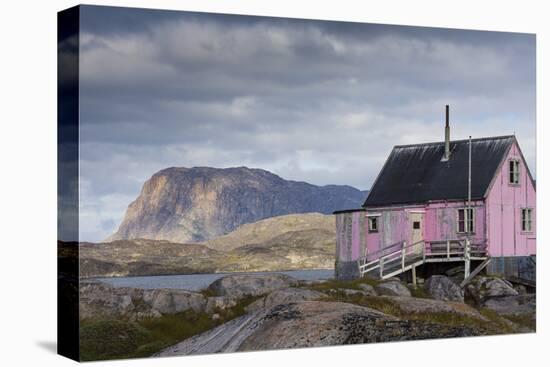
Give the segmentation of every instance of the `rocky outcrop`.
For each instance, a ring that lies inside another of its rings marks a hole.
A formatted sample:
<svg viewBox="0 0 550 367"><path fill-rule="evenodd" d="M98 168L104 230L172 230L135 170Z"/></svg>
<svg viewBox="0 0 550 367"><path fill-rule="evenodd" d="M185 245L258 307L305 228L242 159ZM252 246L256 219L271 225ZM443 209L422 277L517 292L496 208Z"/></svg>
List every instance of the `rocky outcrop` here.
<svg viewBox="0 0 550 367"><path fill-rule="evenodd" d="M534 321L536 314L536 294L522 294L524 295L495 297L486 299L483 306L493 310L501 315L510 316L517 316L530 315Z"/></svg>
<svg viewBox="0 0 550 367"><path fill-rule="evenodd" d="M485 317L480 314L479 311L472 307L463 303L457 302L449 302L438 300L422 298L406 297L387 297L391 302L393 304L398 307L401 313L410 314L422 314L439 313L454 314L471 317L484 321L488 321Z"/></svg>
<svg viewBox="0 0 550 367"><path fill-rule="evenodd" d="M438 300L449 301L464 302L464 293L461 287L446 276L434 275L427 279L424 285L424 288L427 294L431 297Z"/></svg>
<svg viewBox="0 0 550 367"><path fill-rule="evenodd" d="M312 290L299 288L287 288L272 292L267 296L256 301L246 307L247 312L255 311L263 308L270 307L281 304L317 300L321 300L327 296L323 293Z"/></svg>
<svg viewBox="0 0 550 367"><path fill-rule="evenodd" d="M122 222L116 232L105 241L125 239L143 238L181 242L194 242L206 240L228 233L240 225L271 217L294 213L316 212L330 214L335 210L358 207L362 204L367 193L348 186L316 186L304 182L288 181L265 170L242 167L221 169L207 167L181 168L172 167L160 171L152 176L144 185L138 198L129 205Z"/></svg>
<svg viewBox="0 0 550 367"><path fill-rule="evenodd" d="M377 295L376 291L374 287L368 284L361 284L358 286L363 293L364 295L371 296L375 296Z"/></svg>
<svg viewBox="0 0 550 367"><path fill-rule="evenodd" d="M476 305L483 306L486 301L496 297L515 296L520 295L509 282L496 277L489 277L479 276L474 278L471 282L466 285L465 292L465 296Z"/></svg>
<svg viewBox="0 0 550 367"><path fill-rule="evenodd" d="M467 300L480 307L484 307L492 310L503 316L515 316L530 319L533 325L536 323L536 294L521 294L508 282L502 279L495 277L476 277L466 287L466 294Z"/></svg>
<svg viewBox="0 0 550 367"><path fill-rule="evenodd" d="M91 283L81 283L80 288L80 296L79 305L81 318L98 317L125 317L131 319L138 319L148 317L158 317L164 314L172 314L185 311L191 309L195 311L204 311L207 300L202 294L178 289L157 289L119 288L113 287L100 283Z"/></svg>
<svg viewBox="0 0 550 367"><path fill-rule="evenodd" d="M279 305L269 308L264 308L223 324L216 328L185 340L156 354L155 356L167 356L227 352L327 346L332 345L408 340L479 335L478 331L468 327L443 325L409 320L401 320L372 309L347 303L306 301Z"/></svg>
<svg viewBox="0 0 550 367"><path fill-rule="evenodd" d="M394 296L411 296L411 292L404 284L397 280L389 280L378 284L374 287L376 291L379 295Z"/></svg>
<svg viewBox="0 0 550 367"><path fill-rule="evenodd" d="M224 310L236 306L237 302L238 302L238 298L234 297L217 296L213 297L208 297L204 311L208 313L213 313L217 311Z"/></svg>
<svg viewBox="0 0 550 367"><path fill-rule="evenodd" d="M267 294L279 289L287 288L298 284L297 280L289 276L282 274L237 274L226 276L215 281L207 289L218 296L238 297L251 296L257 296Z"/></svg>

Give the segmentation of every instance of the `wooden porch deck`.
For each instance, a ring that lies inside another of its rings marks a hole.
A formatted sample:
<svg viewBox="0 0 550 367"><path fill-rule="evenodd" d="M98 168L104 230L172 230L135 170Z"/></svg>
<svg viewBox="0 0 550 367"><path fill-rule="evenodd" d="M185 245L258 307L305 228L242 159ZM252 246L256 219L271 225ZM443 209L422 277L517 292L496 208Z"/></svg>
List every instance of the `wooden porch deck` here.
<svg viewBox="0 0 550 367"><path fill-rule="evenodd" d="M370 275L382 279L387 279L411 270L413 277L413 283L416 284L416 267L428 263L457 262L465 262L465 279L464 284L483 269L491 259L487 255L486 245L483 243L472 243L467 239L463 240L455 239L444 241L435 241L427 243L423 240L409 245L404 241L389 247L370 254L358 260L359 271L361 276ZM473 260L481 260L484 262L472 272L470 270L470 262Z"/></svg>

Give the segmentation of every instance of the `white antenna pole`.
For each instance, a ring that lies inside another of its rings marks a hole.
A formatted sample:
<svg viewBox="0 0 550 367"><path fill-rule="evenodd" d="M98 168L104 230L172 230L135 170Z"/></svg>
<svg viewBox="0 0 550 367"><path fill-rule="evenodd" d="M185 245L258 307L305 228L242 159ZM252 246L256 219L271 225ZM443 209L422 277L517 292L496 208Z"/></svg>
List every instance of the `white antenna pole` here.
<svg viewBox="0 0 550 367"><path fill-rule="evenodd" d="M465 273L464 275L466 280L470 275L470 255L471 235L471 231L473 228L473 224L474 218L473 211L471 207L471 171L472 149L472 140L470 135L469 137L469 148L468 171L468 196L467 215L465 215L465 219L467 219L466 226L469 226L469 222L472 221L472 227L467 229L467 237L465 243Z"/></svg>
<svg viewBox="0 0 550 367"><path fill-rule="evenodd" d="M468 173L468 207L472 206L471 205L471 170L472 150L472 140L470 135L469 137L469 154Z"/></svg>

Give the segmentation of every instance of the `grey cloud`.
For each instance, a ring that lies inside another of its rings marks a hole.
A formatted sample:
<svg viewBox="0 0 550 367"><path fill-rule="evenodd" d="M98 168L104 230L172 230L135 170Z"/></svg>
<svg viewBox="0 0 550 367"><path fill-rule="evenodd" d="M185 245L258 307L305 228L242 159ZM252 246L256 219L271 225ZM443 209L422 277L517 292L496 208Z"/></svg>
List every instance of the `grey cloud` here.
<svg viewBox="0 0 550 367"><path fill-rule="evenodd" d="M246 165L270 170L286 178L321 184L349 184L365 190L369 187L393 145L441 140L444 104L451 104L452 134L456 138L517 133L525 155L534 172L535 148L535 39L533 35L380 25L189 13L117 9L113 12L87 6L82 20L81 51L81 172L87 186L83 204L91 224L84 232L92 240L105 238L112 224L119 222L126 206L138 194L142 183L156 171L165 167L206 165L221 167Z"/></svg>

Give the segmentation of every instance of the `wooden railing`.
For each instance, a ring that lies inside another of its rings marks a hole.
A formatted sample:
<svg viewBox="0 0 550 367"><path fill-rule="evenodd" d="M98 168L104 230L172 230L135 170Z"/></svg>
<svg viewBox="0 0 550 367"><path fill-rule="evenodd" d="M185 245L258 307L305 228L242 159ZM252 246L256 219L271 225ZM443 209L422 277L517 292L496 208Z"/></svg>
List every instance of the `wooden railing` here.
<svg viewBox="0 0 550 367"><path fill-rule="evenodd" d="M469 275L469 262L473 259L485 259L486 255L486 248L485 243L473 243L468 240L451 239L453 240L426 242L422 240L409 245L404 241L392 245L383 249L368 254L364 257L358 260L359 271L361 276L369 273L378 275L382 279L391 277L406 271L427 262L438 262L465 261L467 265L466 271Z"/></svg>

